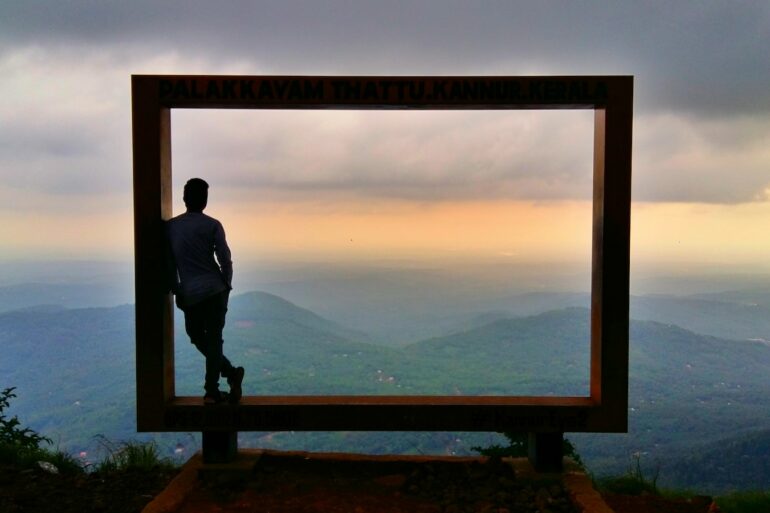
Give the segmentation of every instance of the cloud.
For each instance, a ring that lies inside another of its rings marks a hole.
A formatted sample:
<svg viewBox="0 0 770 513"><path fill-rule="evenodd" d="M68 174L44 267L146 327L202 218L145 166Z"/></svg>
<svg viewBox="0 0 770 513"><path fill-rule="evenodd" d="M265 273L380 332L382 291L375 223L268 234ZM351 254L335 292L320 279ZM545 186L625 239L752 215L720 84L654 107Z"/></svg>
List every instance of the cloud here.
<svg viewBox="0 0 770 513"><path fill-rule="evenodd" d="M638 201L676 202L739 203L767 200L765 192L770 185L770 144L770 119L747 116L725 120L706 120L666 114L638 118L635 125L633 197Z"/></svg>
<svg viewBox="0 0 770 513"><path fill-rule="evenodd" d="M4 121L0 131L0 165L5 171L2 185L22 191L36 190L70 194L83 193L92 194L106 192L119 184L130 185L130 161L126 158L130 145L129 118L124 99L115 94L126 77L108 60L90 55L74 55L61 52L46 52L39 49L26 49L15 53L7 53L0 58L0 68L5 76L0 86L0 116Z"/></svg>
<svg viewBox="0 0 770 513"><path fill-rule="evenodd" d="M34 43L52 47L63 43L115 50L128 47L147 56L175 52L188 58L202 58L210 62L235 61L248 63L252 73L303 74L632 74L636 76L637 107L643 111L674 110L708 117L770 112L770 67L765 50L770 44L770 4L760 1L733 3L711 1L699 2L696 8L689 3L656 1L611 3L539 2L485 2L483 6L461 1L377 2L335 0L315 2L292 0L273 2L230 1L224 5L201 1L155 3L148 1L120 2L60 1L7 3L0 11L0 41L6 49Z"/></svg>
<svg viewBox="0 0 770 513"><path fill-rule="evenodd" d="M25 2L0 6L0 166L3 170L2 196L23 209L49 208L76 200L83 206L95 195L131 203L130 73L517 74L556 73L575 74L616 73L635 74L636 104L634 160L634 198L638 200L728 203L765 201L770 184L766 167L770 135L770 70L766 55L770 7L764 2L729 4L704 2L698 10L680 3L574 4L487 2L485 8L461 2L286 2L276 3L230 2L225 8L204 2L166 3ZM277 197L337 195L374 196L422 201L496 198L549 200L590 198L591 130L582 113L477 113L250 112L246 113L174 111L174 168L177 179L195 174L215 176L226 187Z"/></svg>
<svg viewBox="0 0 770 513"><path fill-rule="evenodd" d="M304 196L326 194L333 198L338 194L420 200L445 200L491 198L526 199L590 199L593 117L588 111L467 111L449 112L315 111L231 112L181 111L174 114L172 126L175 171L185 176L214 176L224 186L249 188L262 197L293 190Z"/></svg>
<svg viewBox="0 0 770 513"><path fill-rule="evenodd" d="M378 112L334 111L288 112L178 111L174 118L174 168L179 177L213 176L221 186L248 189L254 200L313 196L331 201L343 194L425 201L494 199L559 200L590 200L592 187L592 114L586 111L462 112ZM767 165L770 160L770 120L748 116L706 120L691 116L662 114L641 116L635 120L633 178L633 197L635 201L713 203L739 203L765 200L770 181Z"/></svg>
<svg viewBox="0 0 770 513"><path fill-rule="evenodd" d="M3 171L2 186L8 197L31 208L42 208L56 203L55 197L64 196L68 198L121 194L130 197L132 181L130 75L138 70L150 73L213 70L217 73L242 73L238 63L210 63L198 60L183 61L174 52L147 57L137 57L124 49L109 51L97 48L28 46L11 51L0 52L0 71L3 76L0 87L0 167Z"/></svg>

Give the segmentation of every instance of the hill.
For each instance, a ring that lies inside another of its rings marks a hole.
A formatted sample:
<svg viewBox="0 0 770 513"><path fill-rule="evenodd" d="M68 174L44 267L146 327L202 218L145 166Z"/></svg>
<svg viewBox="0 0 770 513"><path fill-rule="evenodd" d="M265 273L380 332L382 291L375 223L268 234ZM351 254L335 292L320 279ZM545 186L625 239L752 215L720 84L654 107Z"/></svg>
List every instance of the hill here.
<svg viewBox="0 0 770 513"><path fill-rule="evenodd" d="M317 394L378 393L371 377L376 375L376 362L385 365L395 354L389 349L365 343L366 335L346 328L273 295L262 292L253 292L232 297L225 334L225 353L234 361L245 367L248 371L244 394ZM191 346L183 330L178 325L176 336L177 355L187 364L184 368L177 365L177 378L182 384L178 394L199 395L200 385L190 388L190 375L199 379L201 357ZM182 314L177 314L177 320L181 322Z"/></svg>
<svg viewBox="0 0 770 513"><path fill-rule="evenodd" d="M247 368L246 394L539 394L588 394L588 309L570 308L522 318L499 319L449 335L423 340L397 349L366 343L363 335L266 292L233 296L225 334L227 355ZM722 339L700 335L672 325L648 321L631 322L629 431L628 435L570 434L590 468L599 474L624 472L630 453L643 453L645 462L664 461L676 466L681 458L706 451L729 433L739 437L770 427L770 386L764 376L770 364L770 347L760 343ZM122 440L135 437L133 307L69 309L28 309L0 314L0 345L5 351L0 367L5 386L18 386L18 397L12 411L71 451L93 451L96 433ZM494 435L445 433L254 433L242 435L241 444L277 448L415 453L470 453L470 447L495 441ZM202 394L203 359L187 340L177 314L176 339L176 380L179 395ZM155 435L169 452L198 442L188 433ZM704 482L727 482L717 477L703 477Z"/></svg>
<svg viewBox="0 0 770 513"><path fill-rule="evenodd" d="M498 394L521 395L588 395L589 377L589 311L581 308L571 308L528 317L497 320L483 326L458 333L412 344L404 348L404 354L414 360L423 360L435 366L443 366L452 372L445 378L456 381L458 389L469 395L493 395Z"/></svg>
<svg viewBox="0 0 770 513"><path fill-rule="evenodd" d="M258 324L262 327L273 326L299 325L314 331L328 333L340 339L361 340L368 338L365 333L351 330L337 323L324 318L309 310L300 307L275 295L262 292L255 291L233 297L229 305L229 320L242 328L252 324Z"/></svg>
<svg viewBox="0 0 770 513"><path fill-rule="evenodd" d="M722 493L735 490L747 489L766 490L770 485L770 430L766 429L746 435L728 437L702 446L688 454L661 463L661 472L667 482L674 486L692 489L706 489L713 493Z"/></svg>

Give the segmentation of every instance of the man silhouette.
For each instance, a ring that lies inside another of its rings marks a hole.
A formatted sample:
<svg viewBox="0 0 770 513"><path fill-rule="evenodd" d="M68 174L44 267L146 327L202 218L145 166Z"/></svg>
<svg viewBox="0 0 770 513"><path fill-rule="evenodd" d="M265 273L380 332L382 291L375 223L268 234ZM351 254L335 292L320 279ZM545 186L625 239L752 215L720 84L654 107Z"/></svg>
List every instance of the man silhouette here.
<svg viewBox="0 0 770 513"><path fill-rule="evenodd" d="M234 367L222 352L223 341L222 336L233 275L230 249L226 242L224 229L219 221L203 213L208 201L208 183L199 178L192 178L185 184L183 197L187 212L168 221L167 228L173 266L172 290L176 296L176 304L184 313L186 331L191 341L204 356L206 361L204 404L214 404L226 401L237 403L242 395L243 367ZM230 388L230 395L219 391L219 376L226 378Z"/></svg>

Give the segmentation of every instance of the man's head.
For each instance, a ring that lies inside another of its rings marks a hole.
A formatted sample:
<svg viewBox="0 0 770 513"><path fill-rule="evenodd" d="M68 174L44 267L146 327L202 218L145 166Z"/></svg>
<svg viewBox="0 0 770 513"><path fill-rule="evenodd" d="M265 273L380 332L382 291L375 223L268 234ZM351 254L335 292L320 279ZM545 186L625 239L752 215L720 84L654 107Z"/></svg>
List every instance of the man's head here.
<svg viewBox="0 0 770 513"><path fill-rule="evenodd" d="M198 212L202 212L205 208L207 204L208 192L208 183L202 179L198 178L193 178L188 180L184 187L183 199L188 211Z"/></svg>

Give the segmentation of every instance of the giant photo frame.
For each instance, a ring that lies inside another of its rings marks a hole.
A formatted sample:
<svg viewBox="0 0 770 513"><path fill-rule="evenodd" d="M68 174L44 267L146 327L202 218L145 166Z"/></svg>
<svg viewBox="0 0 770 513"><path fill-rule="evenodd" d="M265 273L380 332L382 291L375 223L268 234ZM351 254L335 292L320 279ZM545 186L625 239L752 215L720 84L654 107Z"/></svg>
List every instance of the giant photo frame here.
<svg viewBox="0 0 770 513"><path fill-rule="evenodd" d="M133 167L135 263L137 431L279 431L283 430L436 431L518 431L534 433L582 432L623 432L627 431L629 326L629 268L633 87L633 76L384 77L366 76L240 76L133 75L132 80ZM590 395L585 397L405 396L245 396L238 405L203 406L202 397L179 397L175 395L174 372L173 300L164 286L163 222L172 216L171 109L216 109L593 109L594 115L592 270L591 286Z"/></svg>

